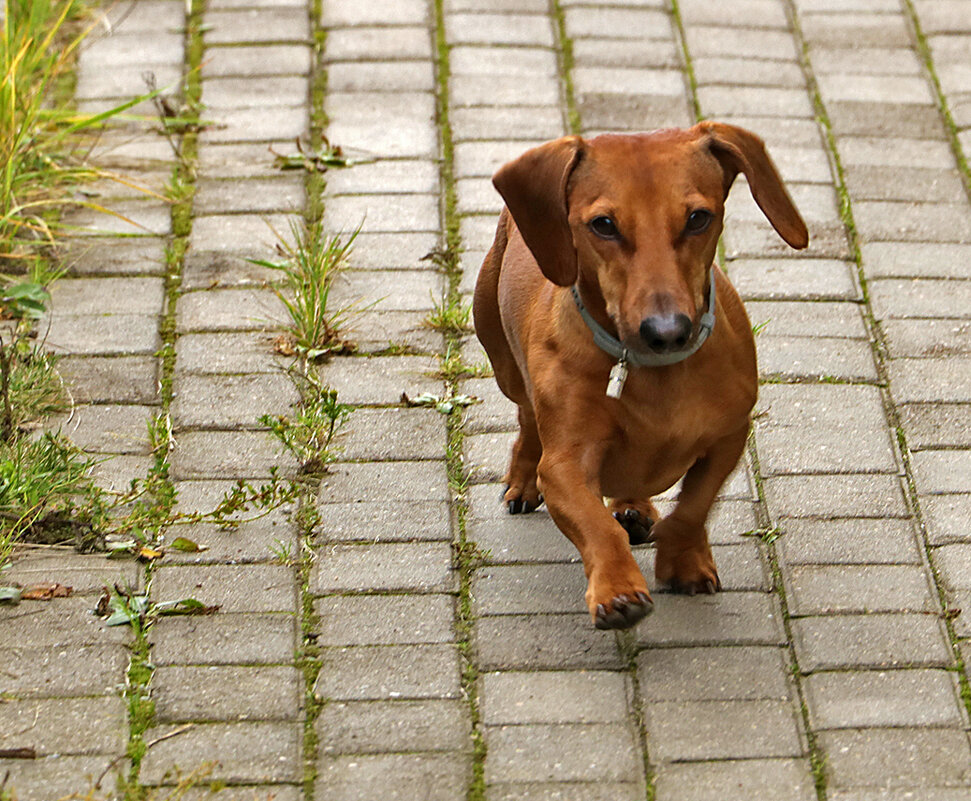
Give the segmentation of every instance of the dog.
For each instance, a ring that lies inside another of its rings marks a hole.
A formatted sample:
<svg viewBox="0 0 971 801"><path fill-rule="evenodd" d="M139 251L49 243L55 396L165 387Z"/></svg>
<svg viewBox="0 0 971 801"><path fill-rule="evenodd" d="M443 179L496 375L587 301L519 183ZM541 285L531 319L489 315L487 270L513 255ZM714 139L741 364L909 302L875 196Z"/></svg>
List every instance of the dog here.
<svg viewBox="0 0 971 801"><path fill-rule="evenodd" d="M655 575L658 585L679 593L716 592L721 586L708 539L705 522L717 493L738 462L745 447L758 386L753 330L740 298L715 261L727 194L739 172L744 174L755 201L780 236L795 250L808 246L808 232L760 138L737 126L707 121L686 129L669 129L640 134L605 134L588 139L570 135L535 147L499 169L492 181L505 203L494 240L479 273L473 303L475 330L489 357L501 391L518 406L519 433L512 450L503 499L512 514L531 512L545 501L553 521L579 550L587 579L586 602L597 629L630 628L653 610L653 599L629 546L652 540L656 547ZM650 500L684 478L674 509L662 520Z"/></svg>

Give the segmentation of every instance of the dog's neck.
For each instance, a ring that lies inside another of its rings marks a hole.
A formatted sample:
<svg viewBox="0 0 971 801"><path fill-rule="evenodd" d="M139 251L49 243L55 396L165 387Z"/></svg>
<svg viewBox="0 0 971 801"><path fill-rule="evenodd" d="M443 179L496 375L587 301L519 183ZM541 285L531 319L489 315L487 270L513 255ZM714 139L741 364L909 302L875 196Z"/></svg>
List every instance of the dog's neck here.
<svg viewBox="0 0 971 801"><path fill-rule="evenodd" d="M597 293L583 292L581 288L582 276L570 289L575 304L584 322L592 333L594 342L597 346L625 367L628 362L637 366L663 366L677 363L686 359L697 351L704 343L714 327L716 299L715 270L713 264L709 271L709 288L706 311L702 314L696 334L684 349L663 353L647 353L628 350L612 331L602 324L596 317L609 318L601 300L592 312L580 295L599 297Z"/></svg>

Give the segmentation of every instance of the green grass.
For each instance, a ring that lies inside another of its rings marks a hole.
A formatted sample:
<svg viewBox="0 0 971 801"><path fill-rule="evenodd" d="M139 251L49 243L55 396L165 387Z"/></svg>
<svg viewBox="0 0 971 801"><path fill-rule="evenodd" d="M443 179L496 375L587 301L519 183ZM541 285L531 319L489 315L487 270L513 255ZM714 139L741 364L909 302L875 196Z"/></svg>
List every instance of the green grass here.
<svg viewBox="0 0 971 801"><path fill-rule="evenodd" d="M334 352L347 352L352 346L342 336L342 329L357 315L366 309L357 302L335 306L330 299L335 279L346 266L360 228L345 238L342 234L326 235L320 222L308 222L302 219L290 222L292 242L277 234L277 248L283 256L282 260L250 259L251 263L278 271L283 279L283 286L275 289L289 316L288 330L295 355L312 362Z"/></svg>

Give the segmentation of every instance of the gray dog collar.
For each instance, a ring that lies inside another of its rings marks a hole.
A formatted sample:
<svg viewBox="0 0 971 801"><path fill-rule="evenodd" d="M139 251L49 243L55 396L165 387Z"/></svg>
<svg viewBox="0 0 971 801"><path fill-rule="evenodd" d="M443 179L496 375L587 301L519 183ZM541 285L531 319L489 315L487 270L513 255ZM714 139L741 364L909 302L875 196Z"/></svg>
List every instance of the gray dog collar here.
<svg viewBox="0 0 971 801"><path fill-rule="evenodd" d="M713 329L715 322L716 292L714 267L710 269L709 281L710 285L707 310L702 314L697 335L692 343L684 349L672 352L659 354L642 353L630 351L616 338L608 332L592 317L580 298L576 285L570 286L574 301L585 323L592 333L594 342L599 348L618 361L612 370L607 390L608 397L619 398L626 378L628 362L637 366L664 366L677 363L686 359L697 351L704 343Z"/></svg>

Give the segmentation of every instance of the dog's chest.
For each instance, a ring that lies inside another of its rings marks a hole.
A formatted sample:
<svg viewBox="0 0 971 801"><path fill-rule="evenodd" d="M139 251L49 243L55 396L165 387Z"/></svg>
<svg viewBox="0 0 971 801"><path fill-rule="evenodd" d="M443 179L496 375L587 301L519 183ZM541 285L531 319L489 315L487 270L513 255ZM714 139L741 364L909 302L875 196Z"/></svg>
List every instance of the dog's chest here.
<svg viewBox="0 0 971 801"><path fill-rule="evenodd" d="M625 403L617 405L614 417L615 433L609 439L601 469L602 491L608 497L645 497L659 494L677 482L698 459L702 457L715 442L745 423L750 410L748 404L726 386L711 388L722 401L714 404L710 393L652 393L647 397L627 398Z"/></svg>

